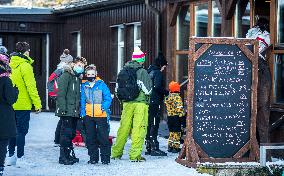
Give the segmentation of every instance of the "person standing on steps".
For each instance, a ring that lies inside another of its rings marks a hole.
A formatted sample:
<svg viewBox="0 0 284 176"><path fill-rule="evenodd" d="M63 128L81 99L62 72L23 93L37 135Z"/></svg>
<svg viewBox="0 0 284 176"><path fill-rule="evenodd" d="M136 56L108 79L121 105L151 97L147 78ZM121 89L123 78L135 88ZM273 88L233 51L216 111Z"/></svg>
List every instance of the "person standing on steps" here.
<svg viewBox="0 0 284 176"><path fill-rule="evenodd" d="M153 91L151 95L149 108L148 125L146 139L146 150L148 150L144 153L147 155L156 156L167 156L167 153L159 149L158 135L158 131L160 122L160 118L162 113L161 105L163 105L163 101L165 96L169 94L168 90L165 89L166 85L165 84L165 80L163 74L163 72L167 66L168 63L162 53L159 53L153 64L149 67L148 72L153 82Z"/></svg>
<svg viewBox="0 0 284 176"><path fill-rule="evenodd" d="M30 52L30 47L28 43L24 42L17 42L16 45L16 52L12 53L11 56L10 66L12 70L11 78L12 82L16 85L19 91L18 99L17 100L13 107L15 111L17 130L17 136L9 141L9 156L7 160L7 165L16 165L20 167L23 163L25 159L24 158L25 137L27 134L29 129L29 125L30 117L32 106L34 106L37 113L41 112L42 107L41 102L36 85L36 82L32 64L33 64L34 60L29 56ZM17 150L15 155L15 149L17 145Z"/></svg>
<svg viewBox="0 0 284 176"><path fill-rule="evenodd" d="M60 151L59 164L69 165L73 165L75 163L80 161L75 155L73 148L72 139L75 137L76 133L77 120L80 118L80 88L81 80L80 78L84 71L84 68L87 63L85 58L81 57L77 57L72 63L64 67L64 72L61 76L58 81L58 92L56 102L56 110L55 115L59 117L62 121L61 129L60 134Z"/></svg>
<svg viewBox="0 0 284 176"><path fill-rule="evenodd" d="M132 61L126 63L123 69L119 73L117 79L116 94L119 99L123 104L123 109L120 122L120 126L117 133L116 143L112 148L112 159L119 159L122 157L125 144L127 140L130 133L132 142L130 152L129 150L130 161L135 162L142 162L147 160L141 156L143 144L146 136L148 120L148 111L149 97L152 91L152 82L150 77L146 70L142 67L145 61L145 53L142 52L139 47L136 47L132 55Z"/></svg>
<svg viewBox="0 0 284 176"><path fill-rule="evenodd" d="M12 82L9 77L11 73L11 69L9 65L9 63L10 59L8 53L7 55L7 50L4 46L0 46L0 115L1 113L0 120L0 176L2 176L4 171L4 164L6 156L8 143L10 138L16 137L16 128L15 113L13 109L12 105L16 102L18 94L18 89L14 87L13 86Z"/></svg>

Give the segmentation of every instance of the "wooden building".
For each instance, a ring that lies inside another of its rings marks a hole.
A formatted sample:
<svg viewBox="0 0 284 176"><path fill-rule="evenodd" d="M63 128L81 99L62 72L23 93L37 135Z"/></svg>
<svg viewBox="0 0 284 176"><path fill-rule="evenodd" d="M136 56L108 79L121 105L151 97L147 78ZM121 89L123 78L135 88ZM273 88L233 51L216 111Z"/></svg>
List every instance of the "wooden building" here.
<svg viewBox="0 0 284 176"><path fill-rule="evenodd" d="M64 48L70 48L72 56L81 55L87 58L89 63L97 64L99 74L114 92L115 81L117 73L125 62L129 60L134 46L141 46L142 50L147 52L147 62L144 66L148 67L159 51L163 52L169 63L166 75L168 81L175 80L182 82L187 80L187 63L189 43L189 37L193 36L204 37L210 36L215 37L236 37L243 38L250 27L254 26L257 16L269 19L270 23L271 42L273 46L272 53L269 63L273 80L272 99L271 103L272 109L271 117L272 121L278 120L284 113L284 12L284 0L149 0L120 0L90 1L84 0L55 10L35 8L31 9L15 8L0 8L0 45L6 45L12 51L16 42L22 39L31 43L32 57L36 59L35 70L41 97L46 108L48 108L45 85L47 77L56 67L60 55ZM119 116L120 112L119 102L115 99L112 108L113 116ZM284 131L284 127L279 121L274 128ZM283 134L279 140L284 141Z"/></svg>

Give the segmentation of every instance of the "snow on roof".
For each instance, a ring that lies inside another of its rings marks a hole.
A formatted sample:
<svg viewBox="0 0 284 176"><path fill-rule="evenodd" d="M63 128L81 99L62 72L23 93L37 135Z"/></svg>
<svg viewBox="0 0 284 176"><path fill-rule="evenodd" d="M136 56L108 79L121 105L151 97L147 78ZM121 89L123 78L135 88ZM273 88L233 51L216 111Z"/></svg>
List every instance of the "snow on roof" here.
<svg viewBox="0 0 284 176"><path fill-rule="evenodd" d="M70 3L66 4L65 4L61 6L55 7L55 10L67 9L75 8L79 7L86 6L102 2L110 1L112 0L75 0Z"/></svg>
<svg viewBox="0 0 284 176"><path fill-rule="evenodd" d="M12 15L20 14L24 15L25 14L36 14L38 15L43 14L47 15L48 14L52 14L52 10L54 9L50 8L34 7L25 7L9 6L0 6L0 14L5 14L9 15L14 14Z"/></svg>

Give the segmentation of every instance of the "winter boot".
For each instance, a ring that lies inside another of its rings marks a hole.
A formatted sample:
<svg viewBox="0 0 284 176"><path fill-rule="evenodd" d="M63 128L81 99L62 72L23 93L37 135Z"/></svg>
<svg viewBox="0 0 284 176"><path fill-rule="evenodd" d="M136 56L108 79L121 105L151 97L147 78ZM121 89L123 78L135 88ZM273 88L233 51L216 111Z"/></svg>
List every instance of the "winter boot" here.
<svg viewBox="0 0 284 176"><path fill-rule="evenodd" d="M182 150L179 148L173 148L171 152L174 153L178 153Z"/></svg>
<svg viewBox="0 0 284 176"><path fill-rule="evenodd" d="M147 160L143 157L141 156L135 159L132 159L129 161L134 162L145 162Z"/></svg>
<svg viewBox="0 0 284 176"><path fill-rule="evenodd" d="M145 155L150 155L151 153L151 144L150 140L146 140L145 143L147 152L146 150Z"/></svg>
<svg viewBox="0 0 284 176"><path fill-rule="evenodd" d="M71 153L70 158L71 156L71 161L72 159L74 163L78 163L79 162L79 158L76 158L75 154L74 149L73 147L70 147Z"/></svg>
<svg viewBox="0 0 284 176"><path fill-rule="evenodd" d="M149 155L154 156L167 156L167 153L160 150L159 147L159 142L157 141L153 141L155 140L151 141L151 154Z"/></svg>
<svg viewBox="0 0 284 176"><path fill-rule="evenodd" d="M173 147L169 146L168 147L168 152L172 152L173 151Z"/></svg>
<svg viewBox="0 0 284 176"><path fill-rule="evenodd" d="M15 153L14 155L10 156L6 159L6 166L15 166L17 161L17 157Z"/></svg>
<svg viewBox="0 0 284 176"><path fill-rule="evenodd" d="M102 164L107 165L110 163L110 156L101 156L101 160Z"/></svg>
<svg viewBox="0 0 284 176"><path fill-rule="evenodd" d="M60 151L59 164L69 165L73 165L74 163L72 159L70 157L70 150L66 147L60 147Z"/></svg>
<svg viewBox="0 0 284 176"><path fill-rule="evenodd" d="M3 176L4 171L4 167L2 166L0 166L0 176Z"/></svg>

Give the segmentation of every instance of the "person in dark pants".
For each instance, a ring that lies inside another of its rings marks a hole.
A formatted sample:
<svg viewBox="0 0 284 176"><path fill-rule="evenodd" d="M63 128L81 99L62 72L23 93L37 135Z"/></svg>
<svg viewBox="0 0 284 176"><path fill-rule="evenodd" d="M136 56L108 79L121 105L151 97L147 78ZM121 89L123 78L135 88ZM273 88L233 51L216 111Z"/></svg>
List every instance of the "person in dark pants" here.
<svg viewBox="0 0 284 176"><path fill-rule="evenodd" d="M86 142L90 159L88 162L90 164L94 164L98 163L99 159L99 149L100 147L101 159L102 164L110 164L111 146L109 140L109 129L107 117L108 115L107 113L110 107L112 100L111 94L109 89L105 83L97 76L97 71L95 65L91 65L86 68L86 75L87 81L81 87L81 117L84 117L85 124L86 130L86 135L87 139Z"/></svg>
<svg viewBox="0 0 284 176"><path fill-rule="evenodd" d="M72 141L76 134L76 129L77 121L80 116L80 87L81 79L79 78L84 71L84 67L86 64L86 59L82 57L77 57L72 63L64 67L64 72L61 76L58 81L58 91L56 105L56 110L55 115L60 117L62 123L60 133L60 152L59 163L66 165L72 165L77 162L79 162L79 160L75 155L73 148ZM72 156L70 155L72 151Z"/></svg>
<svg viewBox="0 0 284 176"><path fill-rule="evenodd" d="M12 82L16 85L19 91L18 99L17 100L13 107L15 111L16 115L17 137L11 139L9 145L9 156L7 160L7 165L16 165L20 167L24 162L24 157L25 137L28 132L29 128L30 115L32 107L34 106L37 113L41 112L42 107L36 84L35 76L34 74L32 65L34 61L29 55L30 51L30 47L28 43L24 42L18 42L16 45L16 52L11 54L10 66L12 70L11 78ZM15 156L15 148L17 145L17 153Z"/></svg>
<svg viewBox="0 0 284 176"><path fill-rule="evenodd" d="M165 58L162 54L163 53L159 53L158 57L155 60L154 64L149 67L148 72L152 79L153 83L153 91L150 98L149 112L148 119L148 123L146 139L146 148L147 152L145 153L146 155L157 156L167 156L167 153L164 152L159 149L159 143L157 138L160 121L160 118L162 113L161 106L163 102L165 96L168 95L168 91L165 88L165 82L164 77L162 73L165 69L167 65L167 62Z"/></svg>
<svg viewBox="0 0 284 176"><path fill-rule="evenodd" d="M17 88L13 88L12 82L9 77L11 72L11 68L9 66L9 57L7 54L7 49L1 45L0 50L0 115L1 113L0 120L0 176L2 176L4 171L4 163L6 156L8 143L10 138L16 137L16 130L15 113L12 106L16 101L17 100L18 92Z"/></svg>

